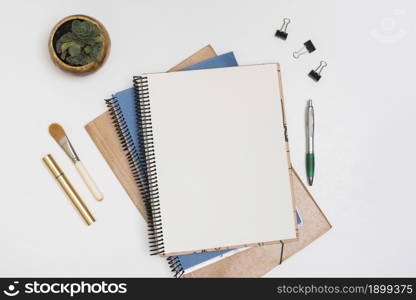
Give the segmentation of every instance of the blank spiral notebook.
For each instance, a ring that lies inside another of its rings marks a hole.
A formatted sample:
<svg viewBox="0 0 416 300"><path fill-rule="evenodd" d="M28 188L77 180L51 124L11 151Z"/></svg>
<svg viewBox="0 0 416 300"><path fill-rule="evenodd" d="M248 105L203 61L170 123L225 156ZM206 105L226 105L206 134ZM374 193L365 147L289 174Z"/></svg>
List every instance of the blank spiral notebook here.
<svg viewBox="0 0 416 300"><path fill-rule="evenodd" d="M145 174L141 180L145 180L143 196L149 215L151 253L165 256L271 244L296 239L296 222L288 146L286 141L279 81L279 64L256 65L181 72L148 74L134 78L139 120L139 135L144 145L139 156L139 163Z"/></svg>
<svg viewBox="0 0 416 300"><path fill-rule="evenodd" d="M144 171L139 169L138 158L139 150L142 145L138 135L135 99L133 87L114 94L112 98L106 100L109 109L108 113L102 115L87 125L86 129L116 174L140 212L145 216L146 214L143 201L138 189L142 184L139 179L138 175ZM213 68L236 66L238 65L234 54L231 52L216 56L214 51L211 46L206 46L184 61L171 69L171 71ZM169 257L169 264L173 272L178 276L183 273L184 268L191 268L206 261L221 256L230 250L221 250L223 251L208 252ZM126 176L130 171L132 176Z"/></svg>

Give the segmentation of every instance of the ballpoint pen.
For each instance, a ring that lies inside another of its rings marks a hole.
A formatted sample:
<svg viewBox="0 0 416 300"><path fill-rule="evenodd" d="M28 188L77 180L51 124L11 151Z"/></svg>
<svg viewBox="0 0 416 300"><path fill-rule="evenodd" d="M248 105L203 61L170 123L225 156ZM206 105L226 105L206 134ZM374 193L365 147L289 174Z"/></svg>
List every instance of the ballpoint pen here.
<svg viewBox="0 0 416 300"><path fill-rule="evenodd" d="M306 113L306 124L307 142L306 165L306 170L307 174L308 182L310 186L313 184L315 164L314 153L314 110L312 100L308 100L308 103Z"/></svg>

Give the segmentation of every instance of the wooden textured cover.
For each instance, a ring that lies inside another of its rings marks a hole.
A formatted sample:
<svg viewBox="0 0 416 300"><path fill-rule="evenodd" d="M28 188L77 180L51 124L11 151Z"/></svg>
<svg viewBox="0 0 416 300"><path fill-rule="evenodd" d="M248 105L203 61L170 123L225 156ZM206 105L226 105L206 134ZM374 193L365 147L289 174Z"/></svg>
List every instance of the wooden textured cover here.
<svg viewBox="0 0 416 300"><path fill-rule="evenodd" d="M262 276L291 256L308 245L332 227L295 171L292 168L292 184L296 205L303 220L303 224L298 227L298 240L284 243L250 248L184 275L184 277L258 277ZM144 218L146 218L145 207L139 190L132 176L126 156L121 146L109 112L105 112L87 124L85 128L112 170ZM209 44L168 71L176 71L186 67L216 56L215 52Z"/></svg>

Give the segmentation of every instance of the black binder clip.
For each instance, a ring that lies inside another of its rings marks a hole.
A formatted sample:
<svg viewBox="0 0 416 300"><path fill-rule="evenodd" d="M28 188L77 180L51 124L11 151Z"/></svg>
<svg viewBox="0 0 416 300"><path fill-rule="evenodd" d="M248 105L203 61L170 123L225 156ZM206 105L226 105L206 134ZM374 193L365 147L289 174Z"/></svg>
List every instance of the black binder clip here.
<svg viewBox="0 0 416 300"><path fill-rule="evenodd" d="M325 61L321 61L319 65L316 69L310 71L308 75L310 78L317 82L318 81L320 80L321 76L320 74L323 69L327 66L327 63Z"/></svg>
<svg viewBox="0 0 416 300"><path fill-rule="evenodd" d="M305 42L304 45L300 50L293 52L293 57L297 59L302 55L307 53L311 53L317 49L315 47L311 40L309 40Z"/></svg>
<svg viewBox="0 0 416 300"><path fill-rule="evenodd" d="M290 23L290 19L288 18L284 18L283 21L283 23L279 31L279 29L278 29L275 34L275 37L285 40L287 39L288 33L286 32L287 30L288 24Z"/></svg>

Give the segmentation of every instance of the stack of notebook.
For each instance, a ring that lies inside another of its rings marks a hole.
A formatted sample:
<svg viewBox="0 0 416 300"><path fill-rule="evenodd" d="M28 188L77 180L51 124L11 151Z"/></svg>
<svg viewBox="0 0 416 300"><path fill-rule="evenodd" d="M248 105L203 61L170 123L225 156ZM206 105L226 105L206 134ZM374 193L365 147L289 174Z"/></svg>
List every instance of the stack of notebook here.
<svg viewBox="0 0 416 300"><path fill-rule="evenodd" d="M86 128L93 140L139 210L148 221L151 253L166 256L176 276L195 277L246 277L261 276L331 228L329 223L291 166L289 152L280 67L276 64L239 66L232 52L217 56L211 47L207 46L166 73L142 74L134 77L134 87L117 93L107 101L109 111L87 124Z"/></svg>

